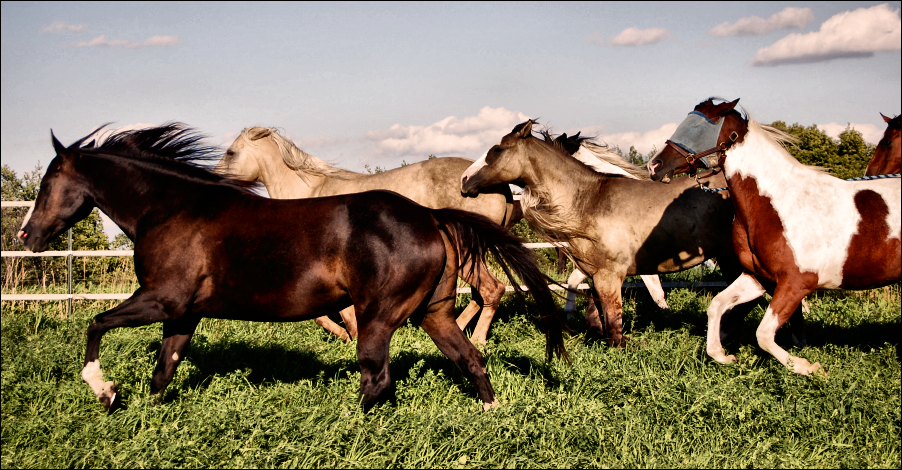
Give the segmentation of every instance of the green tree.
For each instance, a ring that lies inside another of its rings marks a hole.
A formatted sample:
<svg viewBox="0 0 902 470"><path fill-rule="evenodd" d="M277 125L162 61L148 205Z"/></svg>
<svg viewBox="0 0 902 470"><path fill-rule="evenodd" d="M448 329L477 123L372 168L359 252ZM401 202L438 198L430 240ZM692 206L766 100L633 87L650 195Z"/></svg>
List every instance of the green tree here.
<svg viewBox="0 0 902 470"><path fill-rule="evenodd" d="M839 139L833 139L815 125L806 127L796 123L789 125L782 121L776 121L770 125L788 133L799 141L786 147L789 153L803 164L819 166L826 168L836 177L845 179L863 175L864 171L874 152L875 147L866 143L859 131L848 127L840 134Z"/></svg>

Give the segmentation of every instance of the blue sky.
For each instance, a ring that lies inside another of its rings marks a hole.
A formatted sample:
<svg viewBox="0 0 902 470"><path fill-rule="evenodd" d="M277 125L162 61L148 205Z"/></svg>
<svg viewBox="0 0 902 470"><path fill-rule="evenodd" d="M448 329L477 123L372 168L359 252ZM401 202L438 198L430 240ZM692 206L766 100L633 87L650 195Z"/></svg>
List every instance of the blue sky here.
<svg viewBox="0 0 902 470"><path fill-rule="evenodd" d="M63 143L69 143L107 121L117 126L153 125L176 119L209 135L214 144L229 144L242 128L257 125L279 127L304 150L350 170L362 171L364 164L389 168L426 158L429 154L475 158L525 118L538 118L558 132L582 130L625 149L634 144L644 152L662 143L693 106L709 96L736 98L760 122L779 120L819 125L835 134L850 122L872 142L885 126L878 113L899 115L902 75L899 2L549 3L342 4L256 3L3 3L2 8L2 161L20 173L49 162L53 155L49 137L51 127Z"/></svg>

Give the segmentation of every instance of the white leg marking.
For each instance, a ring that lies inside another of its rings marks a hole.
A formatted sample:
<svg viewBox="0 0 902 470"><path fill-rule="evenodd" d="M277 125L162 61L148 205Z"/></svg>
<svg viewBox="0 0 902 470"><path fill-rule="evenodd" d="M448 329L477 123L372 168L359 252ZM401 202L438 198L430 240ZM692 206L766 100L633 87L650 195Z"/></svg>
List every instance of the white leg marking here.
<svg viewBox="0 0 902 470"><path fill-rule="evenodd" d="M499 405L496 399L490 403L484 403L483 406L484 411L488 411L495 407L500 406Z"/></svg>
<svg viewBox="0 0 902 470"><path fill-rule="evenodd" d="M751 275L744 273L713 299L707 310L708 316L707 344L706 351L708 355L718 362L725 363L737 362L734 355L726 355L720 340L720 324L722 315L737 305L754 299L766 292L757 280Z"/></svg>
<svg viewBox="0 0 902 470"><path fill-rule="evenodd" d="M577 288L580 282L582 282L587 276L578 269L575 269L571 274L567 282L568 289L566 305L565 306L565 312L568 318L571 317L575 308L575 299L576 295L574 292Z"/></svg>
<svg viewBox="0 0 902 470"><path fill-rule="evenodd" d="M793 356L776 344L774 337L776 332L779 327L779 319L769 306L756 332L756 336L760 347L771 354L785 366L802 375L808 375L822 367L819 363L812 364L806 359Z"/></svg>
<svg viewBox="0 0 902 470"><path fill-rule="evenodd" d="M92 389L97 397L99 397L105 394L110 394L114 384L112 381L104 382L102 379L102 374L99 362L99 360L94 360L85 366L81 374L83 379Z"/></svg>
<svg viewBox="0 0 902 470"><path fill-rule="evenodd" d="M655 303L663 310L670 310L666 300L665 294L658 275L640 275Z"/></svg>

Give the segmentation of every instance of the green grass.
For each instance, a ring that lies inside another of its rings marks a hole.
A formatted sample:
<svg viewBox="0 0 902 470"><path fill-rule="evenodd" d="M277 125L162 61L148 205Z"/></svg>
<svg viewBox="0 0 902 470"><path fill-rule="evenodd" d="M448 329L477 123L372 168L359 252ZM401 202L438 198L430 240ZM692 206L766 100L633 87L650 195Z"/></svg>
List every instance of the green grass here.
<svg viewBox="0 0 902 470"><path fill-rule="evenodd" d="M736 366L718 365L704 353L705 311L711 295L683 289L668 291L671 314L662 314L643 291L630 291L624 305L628 347L617 350L579 334L568 339L573 365L544 362L544 340L524 317L526 307L515 296L506 296L486 347L489 373L501 407L483 413L475 390L421 329L408 325L394 334L391 371L397 385L397 404L385 404L364 415L356 404L360 378L354 346L332 339L312 322L281 324L204 320L161 405L149 404L149 379L161 341L161 325L114 330L105 336L100 355L106 379L119 383L127 407L107 416L80 376L88 321L116 302L76 301L73 319L60 320L54 303L2 302L2 468L13 467L777 467L900 468L900 303L898 285L864 294L817 294L808 299L813 313L807 317L809 346L793 353L826 366L829 376L807 378L791 373L755 345L754 330L763 312L757 308L724 346L740 360ZM776 341L787 346L789 335L781 330Z"/></svg>

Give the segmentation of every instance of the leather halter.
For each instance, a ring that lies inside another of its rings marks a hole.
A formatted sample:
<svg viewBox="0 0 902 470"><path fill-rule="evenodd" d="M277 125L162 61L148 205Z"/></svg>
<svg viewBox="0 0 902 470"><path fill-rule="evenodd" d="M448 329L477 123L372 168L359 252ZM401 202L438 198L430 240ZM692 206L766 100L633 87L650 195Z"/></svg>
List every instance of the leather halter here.
<svg viewBox="0 0 902 470"><path fill-rule="evenodd" d="M719 168L726 154L726 151L735 143L739 136L737 132L733 131L729 137L729 141L722 142L717 146L707 150L694 154L688 151L678 144L669 139L664 143L672 148L685 159L690 169L690 174L696 174L700 166L699 161L704 157L714 154L718 157L716 161L709 168ZM716 174L716 170L715 172L711 174Z"/></svg>

